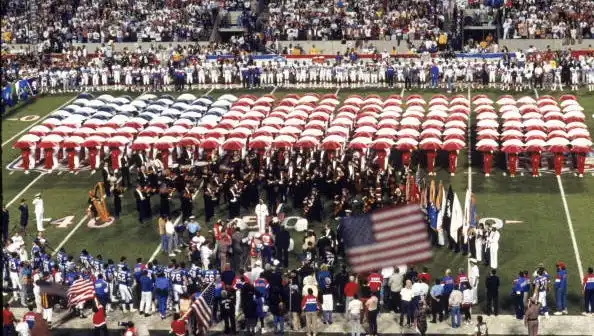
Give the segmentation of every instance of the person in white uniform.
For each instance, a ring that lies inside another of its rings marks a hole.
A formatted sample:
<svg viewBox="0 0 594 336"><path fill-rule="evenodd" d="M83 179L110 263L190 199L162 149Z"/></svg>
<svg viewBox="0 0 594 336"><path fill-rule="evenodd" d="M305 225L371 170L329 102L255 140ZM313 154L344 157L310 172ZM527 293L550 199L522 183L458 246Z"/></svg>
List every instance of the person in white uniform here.
<svg viewBox="0 0 594 336"><path fill-rule="evenodd" d="M475 305L478 303L478 293L479 283L480 271L478 266L477 265L477 259L471 258L469 260L470 265L469 276L469 278L470 284L472 288L472 304Z"/></svg>
<svg viewBox="0 0 594 336"><path fill-rule="evenodd" d="M37 193L39 194L36 194L34 200L33 199L32 203L34 206L34 211L36 220L37 230L41 232L42 231L44 231L43 223L44 209L44 203L42 198L41 197L41 193Z"/></svg>
<svg viewBox="0 0 594 336"><path fill-rule="evenodd" d="M500 234L497 229L498 228L492 227L491 232L488 239L489 244L490 256L490 266L493 270L498 268L498 258L497 260L498 253Z"/></svg>
<svg viewBox="0 0 594 336"><path fill-rule="evenodd" d="M265 232L266 224L266 219L269 214L269 212L267 206L261 198L258 205L256 205L255 213L257 219L258 229L260 233L264 233Z"/></svg>

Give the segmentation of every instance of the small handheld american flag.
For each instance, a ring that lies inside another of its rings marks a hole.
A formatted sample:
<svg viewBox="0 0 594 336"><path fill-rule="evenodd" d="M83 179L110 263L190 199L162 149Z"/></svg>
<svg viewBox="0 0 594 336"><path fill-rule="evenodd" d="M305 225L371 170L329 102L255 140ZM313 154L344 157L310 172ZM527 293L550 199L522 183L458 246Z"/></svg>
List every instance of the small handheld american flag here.
<svg viewBox="0 0 594 336"><path fill-rule="evenodd" d="M214 281L208 285L200 295L194 301L191 306L192 310L196 313L198 326L199 325L208 331L212 317L212 311L211 307L213 303L215 294L215 288Z"/></svg>
<svg viewBox="0 0 594 336"><path fill-rule="evenodd" d="M349 263L355 272L365 272L378 270L387 267L412 264L429 260L432 256L431 248L424 216L418 204L411 204L398 206L377 210L370 214L343 218L341 224L343 228L343 237L347 256Z"/></svg>
<svg viewBox="0 0 594 336"><path fill-rule="evenodd" d="M95 293L94 286L92 281L81 278L74 281L67 293L68 303L68 307L72 307L84 302L91 300L95 297Z"/></svg>

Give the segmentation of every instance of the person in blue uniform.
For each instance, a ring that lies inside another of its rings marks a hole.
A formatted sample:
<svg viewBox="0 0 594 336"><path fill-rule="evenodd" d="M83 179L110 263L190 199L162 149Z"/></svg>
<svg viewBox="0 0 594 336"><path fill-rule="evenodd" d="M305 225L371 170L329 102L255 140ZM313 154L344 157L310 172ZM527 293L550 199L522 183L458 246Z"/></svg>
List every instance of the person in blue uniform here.
<svg viewBox="0 0 594 336"><path fill-rule="evenodd" d="M167 306L167 300L169 295L170 287L170 283L163 272L162 272L157 275L157 279L155 281L155 294L157 299L158 305L158 309L161 319L165 319L166 312Z"/></svg>
<svg viewBox="0 0 594 336"><path fill-rule="evenodd" d="M556 275L554 283L555 296L556 300L556 311L553 315L567 315L568 313L566 304L567 292L567 276L566 265L562 262L558 262L556 266Z"/></svg>

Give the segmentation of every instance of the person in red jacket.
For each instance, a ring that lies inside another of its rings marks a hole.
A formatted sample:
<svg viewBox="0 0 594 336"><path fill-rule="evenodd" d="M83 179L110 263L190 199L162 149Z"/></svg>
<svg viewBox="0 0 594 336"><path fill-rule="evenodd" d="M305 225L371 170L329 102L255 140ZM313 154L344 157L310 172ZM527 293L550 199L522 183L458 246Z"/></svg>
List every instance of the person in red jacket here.
<svg viewBox="0 0 594 336"><path fill-rule="evenodd" d="M94 327L94 331L93 336L108 336L108 331L106 323L106 316L104 307L100 304L96 297L95 299L95 304L93 307L93 313L92 320Z"/></svg>
<svg viewBox="0 0 594 336"><path fill-rule="evenodd" d="M353 299L354 295L358 293L359 291L359 285L356 281L354 276L350 275L352 276L349 276L349 282L345 285L344 290L344 294L346 298L345 308L346 306L347 308L349 304Z"/></svg>
<svg viewBox="0 0 594 336"><path fill-rule="evenodd" d="M422 280L425 283L430 284L431 282L431 278L428 272L428 268L427 267L423 267L422 272L418 274L417 278Z"/></svg>
<svg viewBox="0 0 594 336"><path fill-rule="evenodd" d="M170 325L171 329L170 333L176 336L184 336L186 333L186 319L181 317L179 313L174 313L173 318L173 320Z"/></svg>
<svg viewBox="0 0 594 336"><path fill-rule="evenodd" d="M372 293L374 293L374 294L379 292L383 283L383 279L382 275L378 272L377 271L370 274L369 275L367 279L369 287Z"/></svg>

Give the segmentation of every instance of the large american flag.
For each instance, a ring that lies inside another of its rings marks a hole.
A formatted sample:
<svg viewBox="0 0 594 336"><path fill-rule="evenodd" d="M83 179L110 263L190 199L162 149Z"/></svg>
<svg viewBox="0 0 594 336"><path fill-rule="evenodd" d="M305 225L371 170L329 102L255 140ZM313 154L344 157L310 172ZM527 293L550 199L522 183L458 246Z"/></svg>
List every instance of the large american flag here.
<svg viewBox="0 0 594 336"><path fill-rule="evenodd" d="M211 307L213 303L215 292L215 287L214 282L207 286L203 292L195 299L191 306L192 310L196 313L198 326L199 325L206 330L210 327L210 323L212 318L212 311Z"/></svg>
<svg viewBox="0 0 594 336"><path fill-rule="evenodd" d="M68 306L71 307L75 306L80 303L85 302L94 298L95 294L94 285L92 281L81 278L74 281L68 290L67 294L68 302Z"/></svg>
<svg viewBox="0 0 594 336"><path fill-rule="evenodd" d="M381 209L367 215L348 217L342 218L343 236L348 261L354 272L362 272L375 271L387 267L412 264L425 261L432 257L431 248L424 216L418 204L411 204Z"/></svg>

